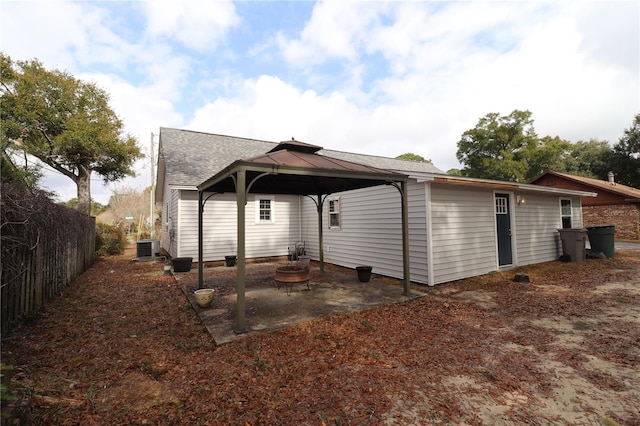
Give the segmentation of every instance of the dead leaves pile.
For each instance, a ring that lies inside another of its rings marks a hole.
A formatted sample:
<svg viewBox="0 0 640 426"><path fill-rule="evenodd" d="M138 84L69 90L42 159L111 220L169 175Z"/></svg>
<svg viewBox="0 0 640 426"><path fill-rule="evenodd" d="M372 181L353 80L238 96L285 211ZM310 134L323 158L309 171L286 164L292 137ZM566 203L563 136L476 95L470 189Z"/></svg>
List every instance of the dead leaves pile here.
<svg viewBox="0 0 640 426"><path fill-rule="evenodd" d="M596 390L605 390L627 410L597 412L592 406L579 406L586 420L606 418L618 424L640 424L640 394L630 386L640 383L640 326L638 319L640 292L621 287L605 292L596 291L603 283L640 283L640 259L631 250L609 260L590 260L582 264L552 263L521 268L516 272L531 275L531 284L511 282L515 271L491 274L423 290L429 294L426 298L308 321L272 334L250 335L234 343L216 347L171 276L164 275L160 264L130 262L131 251L124 256L102 259L47 307L38 322L18 328L2 345L2 362L13 366L9 388L34 424L316 424L499 423L503 422L567 423L561 414L541 409L558 386L557 376L540 366L546 361L558 363L584 378ZM587 368L594 357L636 374L627 382L612 374ZM581 345L558 345L559 334L579 333ZM545 321L571 325L563 332L542 325ZM635 323L623 315L635 315Z"/></svg>

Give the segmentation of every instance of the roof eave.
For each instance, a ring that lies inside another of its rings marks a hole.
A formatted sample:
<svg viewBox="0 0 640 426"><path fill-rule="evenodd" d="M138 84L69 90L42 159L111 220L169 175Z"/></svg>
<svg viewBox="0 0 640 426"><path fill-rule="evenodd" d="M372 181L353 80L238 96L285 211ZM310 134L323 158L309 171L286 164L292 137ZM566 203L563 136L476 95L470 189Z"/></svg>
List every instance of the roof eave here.
<svg viewBox="0 0 640 426"><path fill-rule="evenodd" d="M272 164L260 164L244 160L237 160L212 177L206 180L197 186L198 191L205 191L227 179L241 171L261 173L275 175L285 175L312 176L328 178L347 179L354 179L379 182L379 184L408 181L409 177L403 174L395 172L383 170L361 171L348 170L320 169L313 167L307 167L291 166Z"/></svg>
<svg viewBox="0 0 640 426"><path fill-rule="evenodd" d="M598 193L543 186L515 182L497 181L485 179L463 177L437 174L412 174L409 176L417 179L422 182L433 182L458 185L468 185L479 186L489 188L495 188L516 190L541 193L549 193L561 195L566 195L592 197L596 197Z"/></svg>

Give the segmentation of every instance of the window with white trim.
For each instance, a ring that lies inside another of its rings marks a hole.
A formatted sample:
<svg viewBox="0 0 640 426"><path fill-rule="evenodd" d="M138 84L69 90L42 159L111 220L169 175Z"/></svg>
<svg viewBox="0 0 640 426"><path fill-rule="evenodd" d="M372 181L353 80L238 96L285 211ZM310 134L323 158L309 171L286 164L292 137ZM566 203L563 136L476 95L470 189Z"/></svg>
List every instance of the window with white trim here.
<svg viewBox="0 0 640 426"><path fill-rule="evenodd" d="M495 200L495 204L496 214L508 214L508 210L507 206L508 206L506 197L496 197Z"/></svg>
<svg viewBox="0 0 640 426"><path fill-rule="evenodd" d="M255 201L255 223L260 224L275 223L275 200L273 196L256 196Z"/></svg>
<svg viewBox="0 0 640 426"><path fill-rule="evenodd" d="M571 199L560 199L561 214L562 228L567 229L572 228L572 206Z"/></svg>
<svg viewBox="0 0 640 426"><path fill-rule="evenodd" d="M341 219L340 202L340 198L338 197L334 198L328 200L328 213L329 229L341 229Z"/></svg>

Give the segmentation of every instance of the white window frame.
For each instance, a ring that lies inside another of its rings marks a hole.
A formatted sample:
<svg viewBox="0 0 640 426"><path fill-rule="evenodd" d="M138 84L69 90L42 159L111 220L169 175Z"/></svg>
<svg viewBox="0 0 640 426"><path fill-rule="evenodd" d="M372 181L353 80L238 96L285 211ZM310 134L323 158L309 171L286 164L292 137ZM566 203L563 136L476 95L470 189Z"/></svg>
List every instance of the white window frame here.
<svg viewBox="0 0 640 426"><path fill-rule="evenodd" d="M507 199L503 197L495 197L495 195L494 194L495 206L495 214L508 215L509 213L508 208L507 208L509 203Z"/></svg>
<svg viewBox="0 0 640 426"><path fill-rule="evenodd" d="M563 229L568 229L569 229L573 227L573 200L570 198L560 198L560 211L561 225ZM564 208L563 203L564 201L568 201L568 206L569 210L567 215L563 209ZM570 227L566 228L565 228L564 223L564 218L568 218Z"/></svg>
<svg viewBox="0 0 640 426"><path fill-rule="evenodd" d="M255 224L273 224L276 222L275 213L275 196L271 195L256 195L254 200L255 210ZM270 204L269 209L270 215L270 219L266 220L261 218L261 211L265 209L261 209L261 201L269 201Z"/></svg>
<svg viewBox="0 0 640 426"><path fill-rule="evenodd" d="M328 225L329 229L341 229L342 227L341 201L341 197L332 197L327 200L327 211ZM337 216L338 225L332 225L332 216ZM337 211L334 210L337 203Z"/></svg>

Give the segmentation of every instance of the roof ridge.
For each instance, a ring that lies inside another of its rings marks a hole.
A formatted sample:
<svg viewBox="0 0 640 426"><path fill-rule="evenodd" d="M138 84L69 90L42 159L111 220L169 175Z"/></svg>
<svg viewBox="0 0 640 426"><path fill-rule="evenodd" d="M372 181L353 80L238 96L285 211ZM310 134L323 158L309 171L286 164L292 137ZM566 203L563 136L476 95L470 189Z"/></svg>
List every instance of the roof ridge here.
<svg viewBox="0 0 640 426"><path fill-rule="evenodd" d="M262 142L276 145L280 142L276 142L259 139L244 137L240 136L228 135L218 133L214 133L195 130L187 129L182 129L167 127L160 127L160 130L164 129L167 130L172 130L180 132L184 132L195 133L203 135L213 136L238 139L256 142Z"/></svg>

